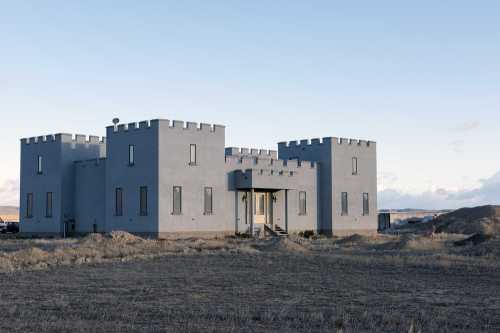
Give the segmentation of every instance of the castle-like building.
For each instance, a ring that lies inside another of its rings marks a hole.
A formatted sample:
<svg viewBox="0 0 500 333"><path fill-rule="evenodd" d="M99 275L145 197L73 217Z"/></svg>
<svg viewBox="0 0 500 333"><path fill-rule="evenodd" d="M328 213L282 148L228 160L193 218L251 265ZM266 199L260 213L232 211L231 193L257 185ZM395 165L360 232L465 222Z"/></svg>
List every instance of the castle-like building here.
<svg viewBox="0 0 500 333"><path fill-rule="evenodd" d="M162 119L108 126L106 138L91 136L64 134L48 135L21 140L20 228L22 233L41 235L60 235L74 233L106 232L118 230L155 237L207 236L240 233L288 233L308 230L336 235L377 232L377 220L376 144L370 141L339 139L334 137L278 143L278 151L241 148L225 148L225 126L166 120Z"/></svg>

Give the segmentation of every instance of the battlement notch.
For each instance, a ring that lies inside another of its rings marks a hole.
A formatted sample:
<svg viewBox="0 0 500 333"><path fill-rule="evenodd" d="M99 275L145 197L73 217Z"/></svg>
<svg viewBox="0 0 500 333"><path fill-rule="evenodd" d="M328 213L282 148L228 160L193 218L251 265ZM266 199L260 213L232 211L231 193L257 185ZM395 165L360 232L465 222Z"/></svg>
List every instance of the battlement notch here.
<svg viewBox="0 0 500 333"><path fill-rule="evenodd" d="M65 143L88 144L100 144L105 143L106 138L92 135L88 136L80 134L76 134L74 135L66 133L59 133L55 134L51 134L42 136L26 138L21 138L21 143L24 145L28 145L50 143Z"/></svg>
<svg viewBox="0 0 500 333"><path fill-rule="evenodd" d="M353 139L333 137L323 137L322 139L318 138L314 138L310 140L304 139L297 141L297 140L278 142L278 149L295 148L306 148L324 144L331 144L331 143L339 145L356 145L362 147L369 147L376 143L372 141L363 140L359 139Z"/></svg>
<svg viewBox="0 0 500 333"><path fill-rule="evenodd" d="M244 156L246 155L253 156L261 158L266 158L277 159L277 151L275 150L258 149L254 148L246 148L230 147L226 147L225 150L225 155L228 156Z"/></svg>

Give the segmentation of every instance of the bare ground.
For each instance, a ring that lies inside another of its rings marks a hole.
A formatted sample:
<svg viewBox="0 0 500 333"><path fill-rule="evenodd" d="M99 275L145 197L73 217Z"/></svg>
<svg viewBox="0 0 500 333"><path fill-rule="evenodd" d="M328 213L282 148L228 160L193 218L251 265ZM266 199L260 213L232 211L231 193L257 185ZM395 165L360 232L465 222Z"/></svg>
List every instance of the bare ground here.
<svg viewBox="0 0 500 333"><path fill-rule="evenodd" d="M494 251L476 254L475 249L486 244L495 249L497 239L490 239L477 245L454 246L455 241L467 238L459 235L417 236L350 237L341 239L243 240L236 239L204 240L190 240L163 242L139 239L125 233L105 237L93 235L82 239L62 240L25 240L13 239L0 241L5 273L1 273L0 305L1 313L0 331L28 332L33 331L85 332L92 331L108 332L233 331L261 332L278 331L305 332L366 331L415 332L444 331L457 332L500 331L500 265Z"/></svg>

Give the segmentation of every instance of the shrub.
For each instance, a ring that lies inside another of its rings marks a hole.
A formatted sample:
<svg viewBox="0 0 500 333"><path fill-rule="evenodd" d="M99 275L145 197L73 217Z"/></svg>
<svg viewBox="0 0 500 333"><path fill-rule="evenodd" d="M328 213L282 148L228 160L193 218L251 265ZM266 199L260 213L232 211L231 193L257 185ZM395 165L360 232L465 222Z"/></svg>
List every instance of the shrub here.
<svg viewBox="0 0 500 333"><path fill-rule="evenodd" d="M302 231L298 233L299 238L300 237L307 238L307 239L313 237L315 235L314 231L310 230L304 230L306 231Z"/></svg>

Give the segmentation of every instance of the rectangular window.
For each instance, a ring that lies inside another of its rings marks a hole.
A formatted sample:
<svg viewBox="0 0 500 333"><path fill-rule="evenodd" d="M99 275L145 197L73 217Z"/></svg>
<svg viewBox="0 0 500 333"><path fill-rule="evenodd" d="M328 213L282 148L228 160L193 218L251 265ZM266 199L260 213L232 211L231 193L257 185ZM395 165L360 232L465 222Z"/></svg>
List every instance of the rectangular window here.
<svg viewBox="0 0 500 333"><path fill-rule="evenodd" d="M182 187L178 186L174 186L173 189L173 212L171 212L175 215L180 215L182 212Z"/></svg>
<svg viewBox="0 0 500 333"><path fill-rule="evenodd" d="M140 215L143 216L147 216L148 214L148 189L146 186L142 186L141 188L140 186Z"/></svg>
<svg viewBox="0 0 500 333"><path fill-rule="evenodd" d="M135 145L129 145L129 165L132 166L135 164Z"/></svg>
<svg viewBox="0 0 500 333"><path fill-rule="evenodd" d="M28 193L27 196L26 216L28 218L32 218L33 216L33 193Z"/></svg>
<svg viewBox="0 0 500 333"><path fill-rule="evenodd" d="M52 205L53 200L53 196L52 192L47 192L46 195L46 217L51 218L53 214Z"/></svg>
<svg viewBox="0 0 500 333"><path fill-rule="evenodd" d="M300 191L299 194L299 215L306 215L307 212L306 207L307 204L306 199L306 192L304 191Z"/></svg>
<svg viewBox="0 0 500 333"><path fill-rule="evenodd" d="M341 211L342 209L341 215L343 216L347 216L348 214L348 193L346 192L342 192L341 197Z"/></svg>
<svg viewBox="0 0 500 333"><path fill-rule="evenodd" d="M196 151L196 144L190 144L190 165L196 165L197 160Z"/></svg>
<svg viewBox="0 0 500 333"><path fill-rule="evenodd" d="M204 190L204 214L209 215L213 213L213 191L212 187L205 187Z"/></svg>
<svg viewBox="0 0 500 333"><path fill-rule="evenodd" d="M123 214L123 192L122 188L116 188L115 191L115 216L122 216Z"/></svg>
<svg viewBox="0 0 500 333"><path fill-rule="evenodd" d="M364 216L368 216L369 214L369 194L367 193L363 193L363 214Z"/></svg>
<svg viewBox="0 0 500 333"><path fill-rule="evenodd" d="M42 174L43 172L43 157L40 155L38 155L37 160L37 172L38 174Z"/></svg>
<svg viewBox="0 0 500 333"><path fill-rule="evenodd" d="M352 173L353 175L357 175L358 171L358 159L355 157L353 157L352 160Z"/></svg>

